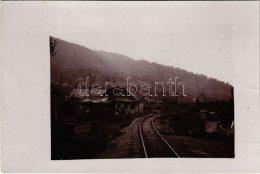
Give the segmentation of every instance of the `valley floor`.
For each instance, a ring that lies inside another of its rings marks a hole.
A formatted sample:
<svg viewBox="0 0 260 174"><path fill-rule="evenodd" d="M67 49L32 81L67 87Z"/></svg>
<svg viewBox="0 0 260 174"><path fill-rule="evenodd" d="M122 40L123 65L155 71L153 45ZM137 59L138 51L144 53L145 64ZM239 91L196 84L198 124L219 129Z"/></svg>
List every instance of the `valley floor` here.
<svg viewBox="0 0 260 174"><path fill-rule="evenodd" d="M173 131L165 122L163 117L155 120L154 124L155 126L161 134L174 149L179 155L181 157L187 158L191 157L214 158L234 158L234 145L232 141L225 142L221 141L210 140L205 138L200 138L188 136L175 135ZM135 118L129 126L121 130L122 135L113 139L112 140L102 153L98 154L95 158L144 158L144 154L142 144L141 146L141 141L138 126L141 118Z"/></svg>

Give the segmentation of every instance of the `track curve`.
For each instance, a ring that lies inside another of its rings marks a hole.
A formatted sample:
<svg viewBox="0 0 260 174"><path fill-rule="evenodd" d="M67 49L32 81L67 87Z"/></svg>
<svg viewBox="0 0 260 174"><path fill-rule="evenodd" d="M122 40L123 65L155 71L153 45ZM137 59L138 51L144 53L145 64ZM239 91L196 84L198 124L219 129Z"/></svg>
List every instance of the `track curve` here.
<svg viewBox="0 0 260 174"><path fill-rule="evenodd" d="M154 120L161 115L149 115L143 118L142 118L139 124L139 131L140 137L142 144L143 149L145 158L164 158L162 157L171 158L176 157L180 158L180 157L177 153L171 146L163 137L156 128L154 124Z"/></svg>

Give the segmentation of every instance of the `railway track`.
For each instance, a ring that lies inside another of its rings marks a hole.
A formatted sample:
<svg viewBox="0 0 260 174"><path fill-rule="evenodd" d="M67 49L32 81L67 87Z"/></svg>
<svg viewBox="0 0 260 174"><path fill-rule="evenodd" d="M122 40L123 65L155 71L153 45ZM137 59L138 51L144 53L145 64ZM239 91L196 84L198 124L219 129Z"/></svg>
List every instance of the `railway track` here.
<svg viewBox="0 0 260 174"><path fill-rule="evenodd" d="M154 120L162 115L149 115L141 119L141 121L139 123L139 132L141 140L145 158L161 158L166 157L170 158L175 157L181 158L180 157L177 153L171 146L164 138L159 132L156 128L154 124Z"/></svg>

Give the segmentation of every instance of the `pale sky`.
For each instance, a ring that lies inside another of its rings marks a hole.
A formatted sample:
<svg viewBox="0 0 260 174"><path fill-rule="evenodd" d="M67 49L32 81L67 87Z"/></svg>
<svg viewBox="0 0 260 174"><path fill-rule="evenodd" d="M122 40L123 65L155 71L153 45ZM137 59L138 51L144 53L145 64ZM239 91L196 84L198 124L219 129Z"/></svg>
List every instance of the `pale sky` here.
<svg viewBox="0 0 260 174"><path fill-rule="evenodd" d="M44 26L44 31L49 32L49 35L71 42L82 45L95 50L101 50L123 54L137 60L142 59L184 69L195 73L202 74L233 84L233 69L234 53L242 49L249 51L246 47L255 39L258 28L258 7L255 2L225 2L221 1L215 2L168 2L83 2L77 3L69 2L70 5L55 4L43 2L41 8L28 7L15 10L23 14L30 10L34 16L27 15L26 20L37 23L37 26ZM241 44L237 46L238 41L246 45ZM19 16L15 18L19 22Z"/></svg>

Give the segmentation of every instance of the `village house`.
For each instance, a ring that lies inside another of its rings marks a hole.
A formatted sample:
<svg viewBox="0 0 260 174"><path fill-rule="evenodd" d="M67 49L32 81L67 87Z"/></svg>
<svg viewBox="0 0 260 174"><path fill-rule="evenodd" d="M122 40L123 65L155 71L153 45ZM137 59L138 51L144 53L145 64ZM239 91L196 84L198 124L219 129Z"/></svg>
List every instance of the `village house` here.
<svg viewBox="0 0 260 174"><path fill-rule="evenodd" d="M91 113L97 113L102 114L104 111L104 114L112 113L112 115L142 115L143 113L144 107L144 103L141 101L135 96L130 94L128 96L128 92L125 87L120 88L116 87L118 88L111 88L107 90L106 91L102 90L101 96L83 96L79 95L77 89L73 89L70 94L69 97L74 98L78 98L79 100L79 105L83 107L86 112L86 114ZM120 92L120 96L115 96L114 91Z"/></svg>
<svg viewBox="0 0 260 174"><path fill-rule="evenodd" d="M111 88L106 91L107 101L108 101L114 104L115 112L115 114L119 114L122 113L127 115L128 114L134 115L143 114L144 103L139 100L136 96L129 94L128 96L128 92L123 86L121 89L120 87L120 92L121 96L118 96L114 95L114 90L116 90L119 88Z"/></svg>

